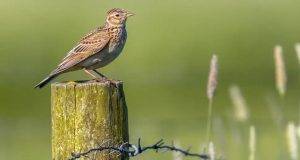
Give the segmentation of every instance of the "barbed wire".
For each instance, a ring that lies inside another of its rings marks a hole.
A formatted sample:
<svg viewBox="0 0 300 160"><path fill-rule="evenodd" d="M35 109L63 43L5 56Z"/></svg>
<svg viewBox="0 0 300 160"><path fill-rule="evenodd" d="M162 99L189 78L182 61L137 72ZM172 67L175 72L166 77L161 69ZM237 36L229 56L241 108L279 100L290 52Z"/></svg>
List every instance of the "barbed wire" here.
<svg viewBox="0 0 300 160"><path fill-rule="evenodd" d="M134 145L129 143L128 142L124 143L118 147L110 146L105 146L106 143L110 141L110 140L105 141L96 148L88 149L90 150L80 153L71 153L72 157L67 160L74 160L78 159L82 157L87 157L89 153L96 152L100 152L106 150L112 151L109 154L115 153L116 152L120 154L127 155L130 157L133 157L139 155L148 150L154 150L157 152L160 150L171 151L178 152L186 156L194 157L206 160L210 159L208 155L203 154L191 153L190 151L191 147L186 150L185 150L175 147L173 143L169 147L168 145L164 145L164 143L163 139L160 140L154 144L150 146L146 146L142 147L141 143L141 139L139 137L137 146Z"/></svg>

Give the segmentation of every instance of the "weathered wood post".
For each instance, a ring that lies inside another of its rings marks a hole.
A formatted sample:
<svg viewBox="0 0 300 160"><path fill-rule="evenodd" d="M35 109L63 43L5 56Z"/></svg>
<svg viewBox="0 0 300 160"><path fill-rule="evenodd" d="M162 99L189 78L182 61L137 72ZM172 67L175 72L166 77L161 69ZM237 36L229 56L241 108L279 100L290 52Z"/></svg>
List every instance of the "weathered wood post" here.
<svg viewBox="0 0 300 160"><path fill-rule="evenodd" d="M109 140L105 145L115 146L119 146L125 142L128 142L128 124L127 109L122 84L122 82L118 81L88 82L70 83L55 83L51 85L52 101L52 106L51 110L52 114L52 160L65 160L72 157L71 152L77 153L86 151L92 148L98 147L103 141ZM81 157L80 160L126 160L128 157L115 154L109 154L109 151L103 151L89 154L89 157Z"/></svg>

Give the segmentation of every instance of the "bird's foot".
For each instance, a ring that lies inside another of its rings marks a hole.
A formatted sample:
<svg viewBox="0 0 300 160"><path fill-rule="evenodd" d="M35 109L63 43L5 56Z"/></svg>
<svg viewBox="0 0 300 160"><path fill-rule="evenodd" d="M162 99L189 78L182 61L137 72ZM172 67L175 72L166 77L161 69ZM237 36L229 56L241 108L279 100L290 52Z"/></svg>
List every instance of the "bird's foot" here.
<svg viewBox="0 0 300 160"><path fill-rule="evenodd" d="M98 77L100 78L95 78L94 80L99 82L108 81L110 80L106 77L100 77L102 78Z"/></svg>

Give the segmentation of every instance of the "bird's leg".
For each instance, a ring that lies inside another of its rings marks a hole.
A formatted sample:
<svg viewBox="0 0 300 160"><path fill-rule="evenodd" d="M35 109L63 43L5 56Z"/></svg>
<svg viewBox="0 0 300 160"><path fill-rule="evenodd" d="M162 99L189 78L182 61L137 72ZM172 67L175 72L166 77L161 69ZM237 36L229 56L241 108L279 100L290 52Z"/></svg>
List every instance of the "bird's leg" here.
<svg viewBox="0 0 300 160"><path fill-rule="evenodd" d="M99 72L95 69L93 71L97 74L101 76L102 78L107 79L107 77Z"/></svg>
<svg viewBox="0 0 300 160"><path fill-rule="evenodd" d="M95 70L91 70L85 69L83 70L89 75L96 79L101 80L106 79L106 77L102 74Z"/></svg>

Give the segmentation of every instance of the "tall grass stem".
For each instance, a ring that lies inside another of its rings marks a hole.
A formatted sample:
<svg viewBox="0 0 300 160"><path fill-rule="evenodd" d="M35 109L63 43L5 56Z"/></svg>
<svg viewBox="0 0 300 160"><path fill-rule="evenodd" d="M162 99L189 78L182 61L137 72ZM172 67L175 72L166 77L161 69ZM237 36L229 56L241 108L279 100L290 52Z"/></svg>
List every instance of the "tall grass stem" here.
<svg viewBox="0 0 300 160"><path fill-rule="evenodd" d="M211 139L211 135L212 121L213 113L212 109L213 101L211 98L209 101L208 117L207 124L207 128L206 139L207 145L208 145Z"/></svg>
<svg viewBox="0 0 300 160"><path fill-rule="evenodd" d="M217 88L218 76L218 57L215 55L213 55L210 64L210 68L208 77L207 88L207 94L209 101L208 112L207 129L207 136L206 134L207 141L207 145L209 145L210 139L212 137L210 137L212 125L213 112L212 108L213 98L215 94Z"/></svg>
<svg viewBox="0 0 300 160"><path fill-rule="evenodd" d="M252 126L254 125L250 126L249 135L249 152L250 152L249 156L249 160L255 160L255 156L256 144L256 131L254 126Z"/></svg>

